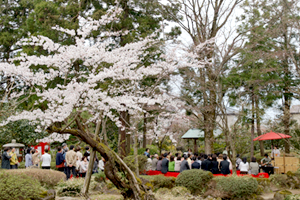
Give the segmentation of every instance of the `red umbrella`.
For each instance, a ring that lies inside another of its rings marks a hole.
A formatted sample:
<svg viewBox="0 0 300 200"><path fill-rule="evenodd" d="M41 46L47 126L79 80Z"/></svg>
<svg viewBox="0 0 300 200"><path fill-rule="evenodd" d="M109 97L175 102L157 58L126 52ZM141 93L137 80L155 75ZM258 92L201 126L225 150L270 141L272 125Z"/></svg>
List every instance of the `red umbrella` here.
<svg viewBox="0 0 300 200"><path fill-rule="evenodd" d="M289 135L284 134L280 133L276 133L271 131L271 132L265 134L257 137L254 139L252 140L255 141L270 140L275 140L280 139L291 138L291 136Z"/></svg>
<svg viewBox="0 0 300 200"><path fill-rule="evenodd" d="M257 137L258 138L252 139L255 141L269 140L273 140L282 139L291 138L291 136L289 135L284 134L280 133L276 133L271 131L271 132L265 134ZM284 154L283 162L284 164L284 173L285 171L285 152ZM275 166L275 162L274 160L274 164Z"/></svg>

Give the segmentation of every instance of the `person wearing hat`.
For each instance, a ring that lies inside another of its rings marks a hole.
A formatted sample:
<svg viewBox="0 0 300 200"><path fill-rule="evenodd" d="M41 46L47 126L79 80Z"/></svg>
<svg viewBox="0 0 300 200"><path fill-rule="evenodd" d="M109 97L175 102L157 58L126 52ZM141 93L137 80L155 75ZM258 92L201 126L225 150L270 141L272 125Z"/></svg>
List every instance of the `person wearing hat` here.
<svg viewBox="0 0 300 200"><path fill-rule="evenodd" d="M185 154L184 156L184 160L181 162L180 167L180 172L184 171L185 170L190 170L190 167L187 160L188 159L188 155Z"/></svg>
<svg viewBox="0 0 300 200"><path fill-rule="evenodd" d="M168 153L165 153L163 156L162 164L162 168L161 172L165 174L166 173L168 172L169 162L168 158L167 160Z"/></svg>

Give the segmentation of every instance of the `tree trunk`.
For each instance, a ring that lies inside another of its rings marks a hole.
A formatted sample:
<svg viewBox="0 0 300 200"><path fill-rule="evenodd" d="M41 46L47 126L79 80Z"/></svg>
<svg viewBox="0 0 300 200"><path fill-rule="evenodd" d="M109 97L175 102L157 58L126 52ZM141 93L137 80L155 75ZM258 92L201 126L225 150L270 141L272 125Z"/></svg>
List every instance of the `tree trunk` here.
<svg viewBox="0 0 300 200"><path fill-rule="evenodd" d="M197 153L198 151L197 139L194 139L194 153Z"/></svg>
<svg viewBox="0 0 300 200"><path fill-rule="evenodd" d="M257 135L260 136L261 134L261 130L260 115L259 104L259 100L257 96L256 99L256 103L255 101L256 111L256 119ZM264 145L263 141L259 141L260 146L260 150L261 156L264 156Z"/></svg>
<svg viewBox="0 0 300 200"><path fill-rule="evenodd" d="M232 134L229 130L228 133L229 131L229 140L230 148L229 152L228 152L230 155L230 150L232 151L232 158L231 156L232 168L233 174L236 174L236 152L235 145L233 139L234 141L234 136L238 135L236 134L237 130L236 132L236 126L234 126L234 129Z"/></svg>
<svg viewBox="0 0 300 200"><path fill-rule="evenodd" d="M128 156L130 154L131 150L131 134L126 134L126 156ZM130 124L130 116L127 110L126 115L126 127L128 128Z"/></svg>
<svg viewBox="0 0 300 200"><path fill-rule="evenodd" d="M253 157L254 155L254 143L253 138L254 140L254 136L255 128L254 130L255 120L254 121L255 113L255 107L254 103L255 105L254 94L252 90L252 95L251 100L252 108L251 113L252 111L251 127L251 144L250 157Z"/></svg>
<svg viewBox="0 0 300 200"><path fill-rule="evenodd" d="M94 162L94 160L96 156L96 151L92 150L91 155L90 153L90 158L88 168L85 179L84 184L82 191L82 193L87 199L88 195L88 192L90 184L93 168Z"/></svg>
<svg viewBox="0 0 300 200"><path fill-rule="evenodd" d="M210 154L213 153L213 143L214 137L213 133L214 129L213 122L210 120L209 119L211 118L211 114L210 116L209 114L204 117L205 129L205 152L206 154Z"/></svg>
<svg viewBox="0 0 300 200"><path fill-rule="evenodd" d="M136 170L135 172L137 176L139 176L139 172L138 159L138 136L135 130L134 133L134 163Z"/></svg>
<svg viewBox="0 0 300 200"><path fill-rule="evenodd" d="M146 148L147 142L146 135L147 129L146 124L147 126L147 120L146 116L147 118L147 113L144 113L144 118L143 133L143 148Z"/></svg>
<svg viewBox="0 0 300 200"><path fill-rule="evenodd" d="M284 114L283 118L284 128L284 134L289 135L290 133L290 102L289 97L288 95L290 94L285 93L284 96ZM285 153L290 153L290 145L288 139L284 139L285 143Z"/></svg>
<svg viewBox="0 0 300 200"><path fill-rule="evenodd" d="M127 128L126 123L126 111L122 111L120 112L120 116L119 120L121 121L122 127L119 127L119 138L120 136L119 143L119 149L118 153L122 159L123 158L126 157L126 126Z"/></svg>
<svg viewBox="0 0 300 200"><path fill-rule="evenodd" d="M150 187L143 185L141 180L134 174L117 154L107 146L104 143L98 142L99 138L94 139L92 135L86 132L80 127L80 123L76 121L79 125L79 129L64 129L57 128L53 126L48 128L48 132L51 133L56 132L62 134L70 134L79 138L83 141L90 145L96 151L97 151L104 157L107 162L106 163L104 173L105 171L106 176L121 192L121 193L125 199L146 200L156 200L152 192Z"/></svg>
<svg viewBox="0 0 300 200"><path fill-rule="evenodd" d="M87 199L88 195L88 192L91 179L92 172L94 163L94 160L96 156L96 151L94 150L93 149L90 155L90 158L88 168L85 179L84 184L82 191L82 193ZM95 133L94 139L97 139L97 137L99 133L101 124L101 123L100 119L97 123Z"/></svg>

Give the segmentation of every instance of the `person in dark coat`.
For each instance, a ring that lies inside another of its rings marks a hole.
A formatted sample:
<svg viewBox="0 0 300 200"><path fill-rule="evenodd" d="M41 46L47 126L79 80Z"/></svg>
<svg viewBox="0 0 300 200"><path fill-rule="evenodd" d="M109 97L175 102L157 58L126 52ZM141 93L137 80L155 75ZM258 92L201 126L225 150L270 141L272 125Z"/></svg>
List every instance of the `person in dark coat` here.
<svg viewBox="0 0 300 200"><path fill-rule="evenodd" d="M210 171L211 167L211 162L212 161L208 160L208 157L205 153L204 155L203 158L204 156L204 161L202 161L201 165L201 169L206 171Z"/></svg>
<svg viewBox="0 0 300 200"><path fill-rule="evenodd" d="M64 157L62 153L62 147L59 146L58 149L58 151L56 155L56 167L58 170L59 171L64 172L65 164L64 166L65 161Z"/></svg>
<svg viewBox="0 0 300 200"><path fill-rule="evenodd" d="M3 155L2 153L2 157L1 168L4 169L10 169L10 162L11 156L9 156L10 147L9 149L9 147L5 147L4 150Z"/></svg>
<svg viewBox="0 0 300 200"><path fill-rule="evenodd" d="M164 157L162 161L162 167L161 172L163 173L167 173L168 172L169 160L167 158L168 154L166 153L162 156Z"/></svg>
<svg viewBox="0 0 300 200"><path fill-rule="evenodd" d="M201 166L199 162L195 161L197 160L196 157L193 157L192 161L193 161L192 165L191 166L192 169L200 169Z"/></svg>
<svg viewBox="0 0 300 200"><path fill-rule="evenodd" d="M221 173L225 175L230 174L229 164L230 166L230 164L227 160L227 156L225 153L223 156L223 161L220 162L220 169Z"/></svg>
<svg viewBox="0 0 300 200"><path fill-rule="evenodd" d="M215 154L214 153L212 157L211 168L211 172L214 174L220 174L219 166L219 162L217 160L217 155Z"/></svg>
<svg viewBox="0 0 300 200"><path fill-rule="evenodd" d="M180 168L180 172L184 171L185 170L190 170L190 167L187 160L188 158L188 156L186 155L184 155L184 159L181 163Z"/></svg>

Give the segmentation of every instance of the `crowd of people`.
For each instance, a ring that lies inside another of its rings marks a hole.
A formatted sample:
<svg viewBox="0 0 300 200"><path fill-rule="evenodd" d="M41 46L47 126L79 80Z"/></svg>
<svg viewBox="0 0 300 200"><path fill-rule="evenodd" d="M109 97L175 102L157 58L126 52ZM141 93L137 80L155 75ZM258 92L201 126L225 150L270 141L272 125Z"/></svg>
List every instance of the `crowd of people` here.
<svg viewBox="0 0 300 200"><path fill-rule="evenodd" d="M90 147L85 147L85 151L83 155L81 152L81 146L76 147L72 145L68 148L67 144L63 142L62 146L57 147L56 162L56 166L57 170L65 173L68 180L73 174L73 177L85 177L87 172L90 160ZM26 152L25 159L25 168L34 168L51 169L51 156L48 149L45 149L42 156L38 149L28 148ZM19 165L16 153L14 148L5 147L2 156L1 168L6 169L17 169ZM96 156L93 163L93 173L97 173L100 171L104 171L105 159L98 160L97 156Z"/></svg>
<svg viewBox="0 0 300 200"><path fill-rule="evenodd" d="M68 180L71 176L71 174L75 177L85 177L87 172L90 160L90 147L85 147L85 152L83 155L81 152L81 148L80 146L76 147L72 144L69 149L67 145L68 144L64 143L63 143L61 147L57 147L58 151L56 155L56 168L60 171L64 172L66 175ZM96 156L93 161L93 168L92 172L94 173L98 173L100 171L104 171L105 159L98 160L97 156Z"/></svg>
<svg viewBox="0 0 300 200"><path fill-rule="evenodd" d="M159 154L150 155L148 147L144 153L147 157L147 171L151 170L156 171L161 171L162 173L173 172L181 172L185 170L196 169L200 169L211 172L214 174L222 174L226 175L231 173L232 167L232 163L228 157L226 150L221 153L211 154L196 153L192 153L190 149L186 152L181 155L181 153L177 153L173 156L171 152L158 155ZM241 174L249 174L258 175L260 166L254 157L252 157L249 163L246 157L240 158L240 155L237 155L236 160L236 169L240 171ZM265 156L261 161L261 166L266 166L271 164L271 158L266 153Z"/></svg>

